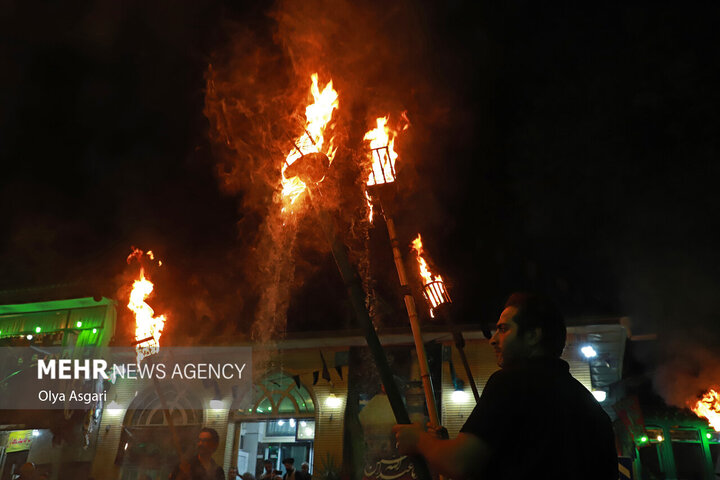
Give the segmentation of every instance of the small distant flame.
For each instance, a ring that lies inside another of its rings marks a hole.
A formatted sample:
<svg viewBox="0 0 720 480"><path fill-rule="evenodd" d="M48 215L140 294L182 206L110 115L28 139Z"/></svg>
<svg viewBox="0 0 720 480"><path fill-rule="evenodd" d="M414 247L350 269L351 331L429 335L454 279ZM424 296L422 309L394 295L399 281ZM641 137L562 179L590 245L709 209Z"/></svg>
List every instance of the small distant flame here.
<svg viewBox="0 0 720 480"><path fill-rule="evenodd" d="M715 431L720 432L720 393L713 389L710 389L691 409L696 415L707 419L710 426L715 429Z"/></svg>
<svg viewBox="0 0 720 480"><path fill-rule="evenodd" d="M389 116L385 117L380 117L376 119L376 128L367 132L364 137L364 141L370 141L370 155L372 163L372 171L369 176L367 184L372 185L395 182L395 162L399 155L394 151L395 133L390 130L387 124Z"/></svg>
<svg viewBox="0 0 720 480"><path fill-rule="evenodd" d="M420 233L412 243L412 247L415 251L419 267L420 274L423 279L423 293L430 305L430 314L434 319L434 309L446 302L450 302L450 298L443 281L442 277L438 275L434 277L422 255L424 252Z"/></svg>
<svg viewBox="0 0 720 480"><path fill-rule="evenodd" d="M154 317L154 311L145 301L153 291L154 287L153 283L145 277L145 273L143 268L141 268L139 278L133 282L133 285L129 300L128 307L135 315L136 321L135 341L138 365L145 357L159 352L160 344L159 340L163 330L166 319L164 315ZM140 259L143 255L142 251L133 247L133 252L128 258L128 262L133 258ZM155 259L151 252L147 252L148 257Z"/></svg>
<svg viewBox="0 0 720 480"><path fill-rule="evenodd" d="M332 79L321 92L318 83L318 73L311 75L311 91L314 102L306 107L306 121L303 134L295 139L295 144L298 148L293 148L286 157L282 170L282 194L284 206L283 210L294 203L297 199L306 189L306 185L297 177L286 178L284 174L286 169L302 156L310 153L321 152L325 153L331 163L337 150L333 143L333 138L328 139L327 145L324 136L326 128L332 117L333 111L339 106L338 93L333 87Z"/></svg>

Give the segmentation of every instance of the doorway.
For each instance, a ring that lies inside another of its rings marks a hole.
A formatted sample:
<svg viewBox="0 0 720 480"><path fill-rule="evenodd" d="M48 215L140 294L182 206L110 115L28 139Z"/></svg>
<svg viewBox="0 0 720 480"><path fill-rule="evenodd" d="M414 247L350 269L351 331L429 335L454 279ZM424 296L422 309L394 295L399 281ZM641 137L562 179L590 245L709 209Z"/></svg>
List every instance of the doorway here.
<svg viewBox="0 0 720 480"><path fill-rule="evenodd" d="M239 426L240 430L239 444L237 460L238 471L240 475L246 472L251 472L257 478L263 474L263 464L265 460L271 460L274 469L281 475L286 472L281 462L287 458L293 458L296 470L300 470L303 462L308 462L311 474L313 470L313 462L315 423L314 419L275 418L270 420L242 422Z"/></svg>

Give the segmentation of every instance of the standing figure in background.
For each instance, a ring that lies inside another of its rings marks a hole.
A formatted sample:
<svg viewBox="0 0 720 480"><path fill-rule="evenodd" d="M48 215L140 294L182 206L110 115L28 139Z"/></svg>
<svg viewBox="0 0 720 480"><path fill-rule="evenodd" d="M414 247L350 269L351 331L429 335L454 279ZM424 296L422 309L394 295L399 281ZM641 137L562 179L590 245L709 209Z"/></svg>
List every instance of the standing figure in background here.
<svg viewBox="0 0 720 480"><path fill-rule="evenodd" d="M225 476L222 467L218 466L211 456L217 450L219 443L219 436L216 430L209 428L203 428L198 435L197 446L197 455L187 460L181 462L169 476L169 480L225 480Z"/></svg>
<svg viewBox="0 0 720 480"><path fill-rule="evenodd" d="M294 458L288 457L282 460L283 465L287 472L283 475L282 480L309 480L309 478L306 474L301 471L295 470L294 465Z"/></svg>
<svg viewBox="0 0 720 480"><path fill-rule="evenodd" d="M301 465L301 472L305 474L307 479L307 480L311 480L312 475L310 474L309 469L309 465L307 462L303 462Z"/></svg>

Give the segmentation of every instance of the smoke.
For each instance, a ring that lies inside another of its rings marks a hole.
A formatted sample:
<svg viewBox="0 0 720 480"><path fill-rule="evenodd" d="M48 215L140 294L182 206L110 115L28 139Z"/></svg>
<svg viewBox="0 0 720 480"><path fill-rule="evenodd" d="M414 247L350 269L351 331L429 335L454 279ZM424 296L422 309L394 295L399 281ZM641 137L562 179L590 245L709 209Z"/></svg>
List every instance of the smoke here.
<svg viewBox="0 0 720 480"><path fill-rule="evenodd" d="M720 355L714 350L700 346L695 342L691 343L686 341L673 341L662 350L676 352L675 356L665 360L656 370L653 377L653 384L656 390L668 404L683 408L694 406L695 402L710 388L720 389Z"/></svg>
<svg viewBox="0 0 720 480"><path fill-rule="evenodd" d="M283 212L279 194L282 162L292 147L292 140L302 132L305 106L309 103L310 75L317 72L322 86L332 79L334 87L339 93L339 106L328 128L338 150L321 188L321 197L314 202L331 213L344 242L349 246L351 260L358 266L368 292L373 289L369 276L367 207L363 193L369 163L364 153L362 138L378 116L391 115L391 122L399 123L402 112L417 105L417 92L430 90L420 68L424 47L423 31L409 4L357 4L347 1L312 0L306 3L281 0L272 7L267 23L254 26L227 24L228 42L214 54L206 74L207 86L204 112L210 123L210 133L217 159L217 175L222 192L239 196L241 217L238 222L238 240L246 253L238 258L242 272L243 296L254 298L253 324L250 330L254 341L266 343L284 332L293 291L320 267L314 252L327 253L328 249L310 207L307 196L300 198L292 213Z"/></svg>

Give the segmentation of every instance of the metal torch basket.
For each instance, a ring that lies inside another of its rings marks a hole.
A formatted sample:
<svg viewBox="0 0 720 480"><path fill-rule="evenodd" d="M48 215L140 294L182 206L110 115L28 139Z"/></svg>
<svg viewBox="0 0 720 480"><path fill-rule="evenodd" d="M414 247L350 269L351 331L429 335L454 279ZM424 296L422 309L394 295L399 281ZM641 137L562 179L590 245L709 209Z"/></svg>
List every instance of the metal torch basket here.
<svg viewBox="0 0 720 480"><path fill-rule="evenodd" d="M433 309L434 309L445 303L451 303L452 301L446 288L443 281L437 280L424 285L422 291L425 298L431 307Z"/></svg>

